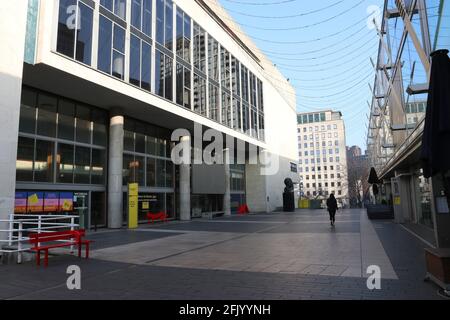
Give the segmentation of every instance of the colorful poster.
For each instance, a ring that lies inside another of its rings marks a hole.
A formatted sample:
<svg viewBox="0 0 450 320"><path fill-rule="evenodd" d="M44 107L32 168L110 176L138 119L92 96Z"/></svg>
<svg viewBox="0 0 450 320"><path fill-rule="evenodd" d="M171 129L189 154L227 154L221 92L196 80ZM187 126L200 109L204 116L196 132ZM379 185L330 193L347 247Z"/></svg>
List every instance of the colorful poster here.
<svg viewBox="0 0 450 320"><path fill-rule="evenodd" d="M69 192L61 192L59 196L59 211L67 212L69 211L73 211L73 193Z"/></svg>
<svg viewBox="0 0 450 320"><path fill-rule="evenodd" d="M27 192L16 192L15 195L15 206L14 213L18 214L21 213L26 213L27 211Z"/></svg>
<svg viewBox="0 0 450 320"><path fill-rule="evenodd" d="M56 212L58 211L59 203L59 193L55 192L46 192L44 196L44 212Z"/></svg>
<svg viewBox="0 0 450 320"><path fill-rule="evenodd" d="M43 199L44 193L42 192L28 192L27 197L27 212L32 213L42 213L43 211Z"/></svg>

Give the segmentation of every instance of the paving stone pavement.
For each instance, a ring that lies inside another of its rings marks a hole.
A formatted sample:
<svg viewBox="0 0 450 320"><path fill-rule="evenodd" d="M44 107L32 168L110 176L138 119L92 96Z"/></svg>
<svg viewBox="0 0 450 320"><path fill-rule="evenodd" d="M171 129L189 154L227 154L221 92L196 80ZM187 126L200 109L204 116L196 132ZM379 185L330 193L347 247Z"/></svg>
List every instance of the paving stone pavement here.
<svg viewBox="0 0 450 320"><path fill-rule="evenodd" d="M0 299L179 299L260 300L283 299L297 300L306 299L439 299L436 286L423 281L425 273L424 249L426 245L399 226L391 222L371 222L367 218L364 210L343 210L338 213L335 229L330 226L326 212L322 211L302 210L295 213L280 213L239 216L209 220L199 220L140 226L137 230L102 231L88 235L95 240L90 260L81 259L65 254L51 257L48 268L38 268L32 262L11 266L0 266ZM381 290L369 291L366 284L366 268L371 265L379 265L382 273ZM82 273L82 290L67 290L67 267L74 264L80 266Z"/></svg>

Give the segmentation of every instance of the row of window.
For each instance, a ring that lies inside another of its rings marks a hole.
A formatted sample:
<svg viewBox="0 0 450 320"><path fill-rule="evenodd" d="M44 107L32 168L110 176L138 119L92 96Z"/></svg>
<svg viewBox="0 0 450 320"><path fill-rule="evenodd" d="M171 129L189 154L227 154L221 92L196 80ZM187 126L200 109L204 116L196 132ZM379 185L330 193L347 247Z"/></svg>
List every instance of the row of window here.
<svg viewBox="0 0 450 320"><path fill-rule="evenodd" d="M319 172L322 171L322 167L324 172L325 171L331 170L329 171L334 171L335 168L332 164L331 166L327 167L329 166L320 167L322 166L315 167L311 167L311 170L312 172L317 171ZM336 168L337 171L340 171L342 167L339 165L337 165ZM309 170L309 167L305 167L305 170Z"/></svg>
<svg viewBox="0 0 450 320"><path fill-rule="evenodd" d="M407 103L405 107L406 114L407 113L409 114L414 113L425 113L426 109L426 102L414 102L410 103Z"/></svg>
<svg viewBox="0 0 450 320"><path fill-rule="evenodd" d="M298 115L297 118L299 124L304 124L311 123L322 122L326 121L326 117L325 113L314 113L316 114L312 114Z"/></svg>
<svg viewBox="0 0 450 320"><path fill-rule="evenodd" d="M341 187L342 185L342 183L340 182L334 183L336 182L332 182L330 183L326 182L324 183L315 183L309 184L311 183L306 183L306 188L316 188L318 186L319 188L326 187L326 188L330 186L333 187Z"/></svg>
<svg viewBox="0 0 450 320"><path fill-rule="evenodd" d="M303 127L303 130L299 128L297 129L298 133L304 132L304 133L309 131L310 132L314 132L312 131L318 132L319 130L319 126L315 126L314 128L312 127ZM320 131L331 130L332 128L335 130L339 129L338 128L337 124L332 125L327 125L325 128L325 125L323 125L320 127Z"/></svg>
<svg viewBox="0 0 450 320"><path fill-rule="evenodd" d="M105 181L106 153L105 149L100 149L52 141L42 140L19 136L18 147L18 152L16 164L16 180L23 182L58 183L94 184L103 185Z"/></svg>
<svg viewBox="0 0 450 320"><path fill-rule="evenodd" d="M330 191L316 191L310 192L312 191L308 191L305 193L307 197L314 196L314 197L319 195L320 196L324 195L325 196L329 196L329 194L332 194L336 195L336 192L334 191L328 192ZM340 189L337 194L339 196L343 195L342 194L342 192Z"/></svg>
<svg viewBox="0 0 450 320"><path fill-rule="evenodd" d="M325 157L321 158L323 159L319 158L313 159L315 158L309 159L301 159L299 160L299 164L303 164L303 163L307 165L311 163L312 164L320 164L323 160L323 163L329 162L335 162L340 163L341 158L339 157L329 157L329 159L328 159Z"/></svg>
<svg viewBox="0 0 450 320"><path fill-rule="evenodd" d="M321 145L324 147L328 146L331 147L333 146L333 141L328 141L328 144L327 141L322 141L322 144L321 143L317 141L314 145L314 142L310 142L309 147L307 142L302 145L300 142L298 145L299 149L305 148L303 149L313 148L311 149L315 148L319 149ZM334 144L335 146L339 146L339 141L335 139Z"/></svg>
<svg viewBox="0 0 450 320"><path fill-rule="evenodd" d="M323 149L321 153L321 150L311 151L305 151L302 153L301 151L299 154L300 157L304 155L305 156L310 156L308 155L314 156L314 153L316 156L325 155L327 154L327 150L325 149ZM338 154L340 153L340 149L338 148L334 149L328 149L328 154L332 155L333 154Z"/></svg>
<svg viewBox="0 0 450 320"><path fill-rule="evenodd" d="M77 143L90 144L105 147L107 143L107 131L108 115L105 111L72 101L67 99L59 98L53 95L35 91L25 87L22 90L21 110L20 113L19 132L21 133L77 142Z"/></svg>
<svg viewBox="0 0 450 320"><path fill-rule="evenodd" d="M131 21L129 75L129 83L167 99L210 118L234 129L248 133L256 138L263 139L264 121L263 83L211 36L207 36L205 31L185 13L177 7L175 25L173 19L173 0L156 0L155 42L163 47L155 47L155 69L152 73L152 0L131 0ZM101 0L100 5L97 69L125 81L126 25L126 0ZM60 0L57 51L87 65L92 65L93 17L95 3L88 0ZM175 50L173 46L173 27L176 28ZM154 88L152 88L152 74L154 78ZM174 97L173 84L176 88Z"/></svg>
<svg viewBox="0 0 450 320"><path fill-rule="evenodd" d="M333 174L329 174L331 175L325 174L322 176L321 174L317 175L311 175L311 179L314 180L316 180L316 177L319 180L323 179L322 178L326 180L329 179L335 179L335 176L338 180L339 179L342 177L340 173L335 174L337 175ZM308 180L309 180L310 175L305 175L305 179Z"/></svg>
<svg viewBox="0 0 450 320"><path fill-rule="evenodd" d="M318 141L320 136L322 139L326 139L327 136L329 140L330 139L334 137L334 138L338 138L339 136L339 135L336 131L334 134L330 133L327 134L323 133L319 136L319 134L316 134L315 136L315 140ZM308 140L308 135L304 135L303 138L304 141L310 140L314 140L314 135L312 134L310 134ZM301 141L303 136L299 135L298 138L299 141Z"/></svg>

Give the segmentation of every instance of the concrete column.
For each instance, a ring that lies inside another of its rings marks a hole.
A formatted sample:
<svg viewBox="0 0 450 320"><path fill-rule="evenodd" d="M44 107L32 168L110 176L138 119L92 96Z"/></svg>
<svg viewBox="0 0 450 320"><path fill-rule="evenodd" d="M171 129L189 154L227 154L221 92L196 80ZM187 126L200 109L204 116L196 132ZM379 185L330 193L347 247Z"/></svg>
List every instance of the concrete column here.
<svg viewBox="0 0 450 320"><path fill-rule="evenodd" d="M27 5L28 1L0 1L0 37L2 44L2 50L0 50L0 148L0 219L5 220L14 212L15 184L18 134L23 68L27 18ZM0 222L0 229L4 230L10 228L8 223ZM0 240L5 240L9 237L6 232L0 232ZM6 243L0 242L0 247Z"/></svg>
<svg viewBox="0 0 450 320"><path fill-rule="evenodd" d="M190 185L191 179L190 155L191 145L191 140L190 136L184 136L179 140L183 147L183 152L189 152L189 156L183 154L183 158L186 160L180 166L180 220L185 221L191 220L191 189Z"/></svg>
<svg viewBox="0 0 450 320"><path fill-rule="evenodd" d="M123 201L122 182L123 178L122 175L123 165L124 133L124 119L119 110L113 110L111 113L109 139L108 186L108 228L116 229L122 227L123 221Z"/></svg>
<svg viewBox="0 0 450 320"><path fill-rule="evenodd" d="M223 157L224 161L225 181L225 192L223 201L224 213L225 216L231 216L231 184L230 180L231 176L230 169L230 149L226 148L224 151Z"/></svg>

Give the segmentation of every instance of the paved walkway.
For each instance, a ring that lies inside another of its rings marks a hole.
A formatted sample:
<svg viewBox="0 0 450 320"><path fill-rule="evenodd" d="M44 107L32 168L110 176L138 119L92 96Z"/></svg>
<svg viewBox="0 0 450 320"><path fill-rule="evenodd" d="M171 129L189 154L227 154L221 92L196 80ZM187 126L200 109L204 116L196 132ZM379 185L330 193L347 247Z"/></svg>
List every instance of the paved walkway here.
<svg viewBox="0 0 450 320"><path fill-rule="evenodd" d="M91 260L81 260L67 255L52 257L48 269L37 268L31 263L15 266L0 266L0 299L75 299L79 298L94 299L329 299L439 299L435 285L423 281L425 273L424 244L401 227L390 222L370 222L363 210L343 210L338 212L335 229L331 227L325 211L302 210L294 214L278 213L172 223L143 226L136 230L104 231L88 236L95 241ZM72 264L80 265L82 272L82 290L70 292L66 287L66 267ZM367 266L376 265L381 269L381 290L369 291L366 286Z"/></svg>

